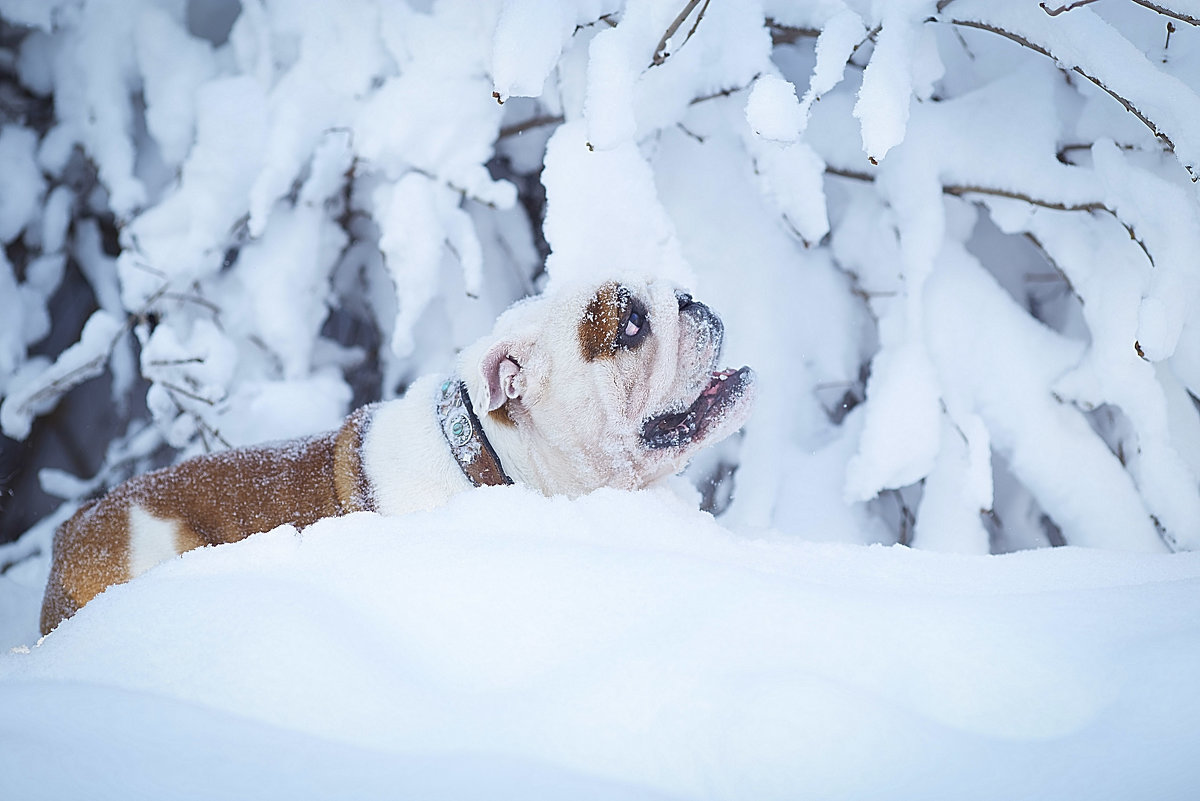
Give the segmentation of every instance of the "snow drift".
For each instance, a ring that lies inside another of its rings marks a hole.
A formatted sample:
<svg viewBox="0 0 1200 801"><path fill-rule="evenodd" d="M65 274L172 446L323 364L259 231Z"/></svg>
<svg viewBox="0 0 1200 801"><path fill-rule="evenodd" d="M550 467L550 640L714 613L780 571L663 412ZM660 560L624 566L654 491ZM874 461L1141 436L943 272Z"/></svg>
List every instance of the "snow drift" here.
<svg viewBox="0 0 1200 801"><path fill-rule="evenodd" d="M809 544L777 536L751 538L734 534L669 493L602 491L575 501L543 498L513 486L466 492L444 509L392 519L365 514L323 521L299 534L289 526L230 545L195 550L126 585L112 587L35 647L0 657L0 787L6 797L330 797L757 798L1189 798L1200 775L1191 756L1200 737L1200 699L1190 679L1200 667L1200 555L1134 556L1067 548L993 557L940 555L899 548Z"/></svg>

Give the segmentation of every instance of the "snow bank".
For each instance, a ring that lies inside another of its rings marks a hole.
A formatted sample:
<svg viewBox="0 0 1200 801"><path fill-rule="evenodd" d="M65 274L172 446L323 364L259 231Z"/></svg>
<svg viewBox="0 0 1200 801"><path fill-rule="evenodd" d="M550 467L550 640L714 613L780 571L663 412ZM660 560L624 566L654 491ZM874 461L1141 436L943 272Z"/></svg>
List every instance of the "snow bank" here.
<svg viewBox="0 0 1200 801"><path fill-rule="evenodd" d="M1130 556L1066 548L991 557L941 555L898 548L810 544L775 535L752 539L730 531L666 493L599 492L576 501L546 499L513 486L466 493L440 511L390 519L367 514L323 521L299 534L287 526L233 545L194 551L102 595L36 646L0 658L0 796L25 799L62 797L447 798L979 798L1190 797L1200 773L1192 757L1200 732L1200 698L1188 680L1200 667L1200 554Z"/></svg>

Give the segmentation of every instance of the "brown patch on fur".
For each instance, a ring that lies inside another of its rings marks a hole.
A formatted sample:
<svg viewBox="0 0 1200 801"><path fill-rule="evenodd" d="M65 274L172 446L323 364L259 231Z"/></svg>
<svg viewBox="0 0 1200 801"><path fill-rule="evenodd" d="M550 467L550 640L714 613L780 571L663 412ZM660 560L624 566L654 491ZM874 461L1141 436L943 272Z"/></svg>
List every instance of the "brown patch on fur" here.
<svg viewBox="0 0 1200 801"><path fill-rule="evenodd" d="M509 427L515 427L515 421L511 418L508 402L500 407L488 413L488 417L494 422L501 425Z"/></svg>
<svg viewBox="0 0 1200 801"><path fill-rule="evenodd" d="M127 561L124 556L128 549L128 532L126 508L105 504L100 499L86 502L73 516L59 527L54 536L52 564L40 618L40 627L43 634L49 633L61 620L72 615L88 601L108 586L128 580Z"/></svg>
<svg viewBox="0 0 1200 801"><path fill-rule="evenodd" d="M362 447L375 405L369 405L360 408L349 416L337 435L334 452L334 482L337 499L343 513L373 510L374 506L369 483L362 464Z"/></svg>
<svg viewBox="0 0 1200 801"><path fill-rule="evenodd" d="M48 633L107 587L129 580L130 533L129 512L136 505L156 517L176 524L175 547L179 553L199 546L233 542L287 523L303 528L322 518L374 508L368 480L361 466L361 444L373 407L363 407L350 416L340 430L322 436L275 445L240 449L195 458L174 466L132 478L102 498L83 505L55 534L51 569L40 621L42 633Z"/></svg>
<svg viewBox="0 0 1200 801"><path fill-rule="evenodd" d="M184 521L175 520L175 549L178 554L203 546L207 544L203 538L196 532L189 527Z"/></svg>
<svg viewBox="0 0 1200 801"><path fill-rule="evenodd" d="M610 358L616 354L616 337L625 310L629 302L628 292L616 282L608 282L601 286L587 305L578 327L578 336L584 360L593 361L598 358Z"/></svg>

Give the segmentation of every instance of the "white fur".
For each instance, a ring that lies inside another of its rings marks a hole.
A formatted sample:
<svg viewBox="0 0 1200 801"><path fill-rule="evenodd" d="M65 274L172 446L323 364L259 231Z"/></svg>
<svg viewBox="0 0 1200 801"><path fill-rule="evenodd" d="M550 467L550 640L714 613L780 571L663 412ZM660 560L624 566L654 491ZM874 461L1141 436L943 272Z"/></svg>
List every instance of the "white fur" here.
<svg viewBox="0 0 1200 801"><path fill-rule="evenodd" d="M673 284L634 278L623 283L647 308L652 332L641 347L603 359L585 361L579 339L579 324L597 286L574 286L517 303L498 320L493 332L464 350L457 365L485 431L508 476L545 494L581 495L601 487L635 489L648 486L678 472L698 449L722 438L740 426L749 410L750 393L723 424L685 446L647 450L640 436L643 423L651 414L686 409L708 383L718 343L692 315L681 315ZM360 456L377 511L390 515L433 508L472 486L451 454L437 420L434 400L444 378L426 377L413 384L402 399L377 405L367 427ZM505 406L510 422L501 422L489 415L491 408Z"/></svg>
<svg viewBox="0 0 1200 801"><path fill-rule="evenodd" d="M362 447L363 468L370 483L376 510L383 514L392 515L433 508L471 485L452 456L437 421L434 397L443 379L431 376L420 379L411 386L403 398L380 404L373 412Z"/></svg>
<svg viewBox="0 0 1200 801"><path fill-rule="evenodd" d="M177 521L157 518L141 507L133 504L129 509L129 530L128 569L130 579L140 575L160 563L174 557L179 554L177 531L178 525Z"/></svg>
<svg viewBox="0 0 1200 801"><path fill-rule="evenodd" d="M651 333L640 347L588 362L583 356L578 328L597 285L569 285L517 304L500 317L492 334L463 351L458 368L474 400L484 428L510 476L547 494L579 495L601 487L638 489L680 471L695 451L730 434L746 419L752 398L752 388L743 393L744 401L719 425L685 446L647 450L640 434L644 420L660 413L686 409L708 384L718 346L712 331L691 314L681 314L674 284L629 275L621 284L647 308ZM486 415L492 396L501 394L515 426L497 423ZM520 368L516 376L501 372L494 383L505 392L492 392L490 367L501 363L506 354Z"/></svg>

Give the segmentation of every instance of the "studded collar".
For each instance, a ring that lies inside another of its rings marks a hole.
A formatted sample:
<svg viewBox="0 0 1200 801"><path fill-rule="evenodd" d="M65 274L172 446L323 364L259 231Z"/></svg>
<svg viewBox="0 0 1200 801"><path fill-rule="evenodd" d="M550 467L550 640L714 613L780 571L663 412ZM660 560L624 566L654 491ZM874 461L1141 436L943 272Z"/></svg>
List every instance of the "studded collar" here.
<svg viewBox="0 0 1200 801"><path fill-rule="evenodd" d="M476 486L491 486L513 484L512 480L505 472L495 451L485 435L479 420L473 410L465 382L452 378L445 381L439 389L436 404L436 411L440 427L454 457L468 479Z"/></svg>

